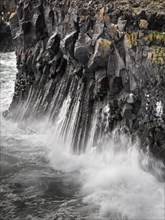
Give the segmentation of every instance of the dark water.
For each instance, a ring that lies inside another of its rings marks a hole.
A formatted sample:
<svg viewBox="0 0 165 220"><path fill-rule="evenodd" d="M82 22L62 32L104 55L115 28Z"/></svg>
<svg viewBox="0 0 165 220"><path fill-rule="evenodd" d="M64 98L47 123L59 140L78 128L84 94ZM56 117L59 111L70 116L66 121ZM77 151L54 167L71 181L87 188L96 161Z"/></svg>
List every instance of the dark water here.
<svg viewBox="0 0 165 220"><path fill-rule="evenodd" d="M0 207L2 220L3 219L55 219L59 216L68 217L76 217L80 214L75 210L80 208L79 207L81 203L81 198L79 194L79 183L75 178L75 174L59 172L51 168L45 159L43 149L37 146L33 146L33 151L29 145L28 140L13 139L12 137L1 137L8 144L1 146L1 170L0 175L1 191L0 195L1 199L1 203Z"/></svg>
<svg viewBox="0 0 165 220"><path fill-rule="evenodd" d="M0 206L0 219L53 219L58 219L59 216L64 218L78 217L81 210L78 209L81 207L81 196L79 195L80 183L75 177L75 173L65 173L61 171L57 171L50 166L48 161L45 156L47 153L43 146L38 146L35 142L36 134L19 128L17 124L6 120L2 116L2 112L8 108L11 101L14 87L15 73L16 75L15 58L14 53L0 54L1 62L0 70L1 82L1 124L0 161L0 183L1 187L0 196L1 201Z"/></svg>
<svg viewBox="0 0 165 220"><path fill-rule="evenodd" d="M17 123L10 121L6 121L2 116L2 112L8 108L11 101L14 88L14 83L16 71L14 53L0 54L1 109L0 113L1 117L0 168L0 201L0 219L5 220L38 220L43 219L47 220L62 219L83 219L138 220L164 220L164 211L165 207L164 198L164 183L160 181L152 174L148 170L148 165L151 160L140 152L137 146L128 147L128 140L123 138L121 146L116 146L112 140L105 146L102 152L97 152L95 148L90 149L83 155L73 155L63 143L57 142L55 137L59 125L48 126L45 121L28 126L22 122ZM153 161L155 165L155 175L161 177L161 169L163 165L159 162ZM66 117L62 112L60 118Z"/></svg>

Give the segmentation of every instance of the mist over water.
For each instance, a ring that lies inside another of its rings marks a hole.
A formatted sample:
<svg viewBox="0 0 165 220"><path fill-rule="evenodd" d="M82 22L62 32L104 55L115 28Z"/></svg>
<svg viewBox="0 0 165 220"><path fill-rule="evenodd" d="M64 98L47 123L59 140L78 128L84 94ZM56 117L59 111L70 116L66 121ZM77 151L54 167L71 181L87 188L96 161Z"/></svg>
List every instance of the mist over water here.
<svg viewBox="0 0 165 220"><path fill-rule="evenodd" d="M119 140L111 139L105 144L99 148L93 148L89 149L83 154L75 155L69 150L67 150L66 145L58 144L53 135L47 139L49 139L48 147L50 147L48 156L51 166L59 170L67 172L75 171L78 172L78 177L81 183L81 188L80 190L83 197L82 201L95 207L97 211L93 217L95 219L98 215L100 218L111 219L136 219L164 219L164 185L162 177L163 175L163 165L160 161L156 161L143 153L139 148L139 144L137 143L132 144L127 136L122 135Z"/></svg>
<svg viewBox="0 0 165 220"><path fill-rule="evenodd" d="M116 138L116 131L98 146L92 146L92 140L94 135L95 121L93 121L93 129L91 132L91 137L85 152L82 154L74 154L71 146L73 131L73 127L76 122L74 117L67 132L64 126L66 118L66 114L71 98L67 97L56 120L56 124L51 124L48 118L26 122L22 120L18 123L11 121L6 121L2 116L2 112L9 107L14 89L14 83L16 71L15 60L15 55L11 53L0 54L1 106L1 144L0 142L1 159L0 163L1 167L0 177L1 189L0 219L51 219L81 219L140 220L165 220L165 188L163 180L163 165L161 161L157 161L141 151L139 145L138 141L131 143L130 138L124 135ZM78 109L75 107L74 112Z"/></svg>

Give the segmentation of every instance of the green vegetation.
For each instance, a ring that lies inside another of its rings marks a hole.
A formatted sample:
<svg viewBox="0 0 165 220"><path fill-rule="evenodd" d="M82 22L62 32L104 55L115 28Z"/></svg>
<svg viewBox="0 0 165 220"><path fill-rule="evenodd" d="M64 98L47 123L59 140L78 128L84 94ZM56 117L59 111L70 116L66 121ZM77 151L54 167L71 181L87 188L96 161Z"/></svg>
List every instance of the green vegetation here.
<svg viewBox="0 0 165 220"><path fill-rule="evenodd" d="M161 64L161 65L165 64L165 48L163 47L157 46L154 46L150 47L150 49L151 50L148 54L148 59L152 61L150 62L157 64Z"/></svg>

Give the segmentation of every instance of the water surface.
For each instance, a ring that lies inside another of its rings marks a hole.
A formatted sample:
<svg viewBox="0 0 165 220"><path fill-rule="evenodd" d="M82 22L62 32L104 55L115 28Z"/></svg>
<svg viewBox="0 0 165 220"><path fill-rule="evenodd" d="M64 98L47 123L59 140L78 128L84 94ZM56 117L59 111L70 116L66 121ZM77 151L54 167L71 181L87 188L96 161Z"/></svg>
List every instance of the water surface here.
<svg viewBox="0 0 165 220"><path fill-rule="evenodd" d="M0 207L0 219L7 220L11 219L24 220L35 220L44 219L48 220L59 219L83 219L138 220L165 220L164 183L162 179L162 169L163 165L160 161L156 161L143 154L139 149L138 142L133 145L129 142L128 137L121 137L121 140L117 143L113 140L109 140L100 150L90 147L83 155L74 155L66 144L57 140L57 133L65 116L64 112L67 107L67 102L63 104L63 108L55 125L48 124L45 120L27 125L23 122L15 122L4 119L1 113L9 108L14 90L14 84L16 72L16 62L14 53L5 53L0 55L1 110L0 111L1 119L0 166L0 183L1 187L0 196L1 200Z"/></svg>

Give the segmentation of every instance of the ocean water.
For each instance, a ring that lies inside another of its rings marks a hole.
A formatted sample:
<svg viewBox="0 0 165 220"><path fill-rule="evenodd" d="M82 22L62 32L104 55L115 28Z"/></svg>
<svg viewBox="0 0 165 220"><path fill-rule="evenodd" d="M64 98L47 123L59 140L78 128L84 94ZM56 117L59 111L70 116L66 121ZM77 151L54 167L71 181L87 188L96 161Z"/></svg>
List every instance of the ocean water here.
<svg viewBox="0 0 165 220"><path fill-rule="evenodd" d="M66 115L65 113L71 97L64 102L58 117L55 123L51 124L45 119L28 123L21 121L16 122L4 119L2 113L9 108L13 96L16 73L16 59L14 53L4 53L0 55L0 112L1 122L0 129L1 133L0 150L0 219L5 220L38 220L43 219L47 220L76 219L140 220L165 220L165 186L163 178L163 165L161 161L157 161L141 151L138 142L131 143L128 137L122 135L117 141L113 138L107 140L103 145L98 148L91 146L90 141L85 154L76 155L71 151L69 137L66 143L61 137L60 130L64 122Z"/></svg>

